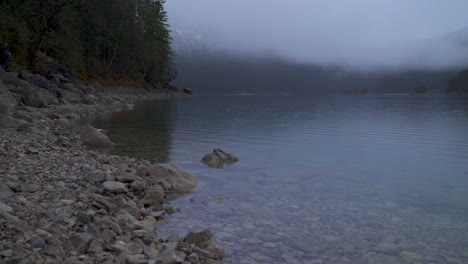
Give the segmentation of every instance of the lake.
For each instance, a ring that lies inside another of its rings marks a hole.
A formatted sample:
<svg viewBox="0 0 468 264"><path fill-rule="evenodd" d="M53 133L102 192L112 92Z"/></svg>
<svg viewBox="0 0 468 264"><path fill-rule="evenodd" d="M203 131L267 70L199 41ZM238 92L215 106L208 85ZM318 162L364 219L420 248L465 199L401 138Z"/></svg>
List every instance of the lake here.
<svg viewBox="0 0 468 264"><path fill-rule="evenodd" d="M118 146L111 151L115 154L146 158L154 162L173 162L200 179L200 185L190 194L170 203L182 211L167 217L169 223L158 227L158 236L183 235L190 231L210 227L227 252L226 263L358 263L379 264L402 263L468 263L468 98L438 95L418 96L402 95L264 96L195 96L189 100L147 101L139 104L132 110L96 119L93 125L107 130L109 136ZM239 157L241 161L222 169L212 169L200 163L200 159L215 148L220 148Z"/></svg>

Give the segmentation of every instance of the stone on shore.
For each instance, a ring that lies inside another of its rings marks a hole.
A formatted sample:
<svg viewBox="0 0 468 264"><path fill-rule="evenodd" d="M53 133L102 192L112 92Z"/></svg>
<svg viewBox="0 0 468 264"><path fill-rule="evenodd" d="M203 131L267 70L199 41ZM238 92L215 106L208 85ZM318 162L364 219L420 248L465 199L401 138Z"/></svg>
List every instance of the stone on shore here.
<svg viewBox="0 0 468 264"><path fill-rule="evenodd" d="M85 253L88 249L90 244L94 237L92 234L88 233L77 233L70 237L70 241L72 245L75 249L76 250L81 253Z"/></svg>
<svg viewBox="0 0 468 264"><path fill-rule="evenodd" d="M2 115L0 113L0 129L6 129L11 128L21 130L23 130L30 126L31 126L31 124L25 121L16 119L10 116Z"/></svg>
<svg viewBox="0 0 468 264"><path fill-rule="evenodd" d="M127 191L125 184L115 181L107 181L102 184L104 189L105 190L112 193L122 193Z"/></svg>
<svg viewBox="0 0 468 264"><path fill-rule="evenodd" d="M2 183L0 183L0 199L6 199L13 196L15 194L14 191L9 188L6 184Z"/></svg>
<svg viewBox="0 0 468 264"><path fill-rule="evenodd" d="M143 200L143 204L147 205L148 206L152 206L156 208L154 209L161 210L162 206L164 202L164 192L163 188L158 185L153 185L146 189L146 194Z"/></svg>
<svg viewBox="0 0 468 264"><path fill-rule="evenodd" d="M162 263L166 264L181 263L185 260L186 256L184 253L177 251L173 249L165 249L157 255L156 263Z"/></svg>
<svg viewBox="0 0 468 264"><path fill-rule="evenodd" d="M59 99L64 100L67 102L72 103L80 103L82 99L80 94L63 89L57 89L57 91Z"/></svg>
<svg viewBox="0 0 468 264"><path fill-rule="evenodd" d="M31 238L29 242L30 242L31 246L34 248L42 248L46 245L46 241L41 237L38 236Z"/></svg>
<svg viewBox="0 0 468 264"><path fill-rule="evenodd" d="M0 174L4 177L0 187L0 224L2 228L0 246L0 263L189 263L191 259L203 263L220 263L219 258L224 254L223 250L205 241L191 248L179 238L168 242L154 231L168 214L174 212L173 208L162 208L168 197L176 197L193 189L198 183L194 177L174 165L164 164L151 165L147 160L105 154L85 147L86 143L109 146L114 144L97 129L89 127L87 132L75 128L74 122L83 117L118 111L142 97L139 92L155 95L137 88L121 88L127 94L121 95L100 87L99 94L87 94L99 89L84 84L48 74L36 75L22 74L22 78L34 78L35 85L18 77L18 72L0 72L0 80L18 103L5 115L0 115L0 124L18 129L0 129ZM75 87L71 92L88 95L101 102L93 105L69 104L50 106L45 98L34 98L44 91L57 100L57 94L44 88L50 78L55 78L50 88L72 89L71 82ZM165 98L171 95L165 93L159 98ZM106 102L101 98L114 98ZM27 128L19 134L23 126ZM162 95L158 90L156 96ZM183 244L184 249L177 248Z"/></svg>
<svg viewBox="0 0 468 264"><path fill-rule="evenodd" d="M188 193L194 189L198 184L198 180L192 175L182 170L174 164L154 164L148 171L150 175L157 181L165 182L168 186L166 193L169 199L174 199Z"/></svg>
<svg viewBox="0 0 468 264"><path fill-rule="evenodd" d="M2 84L4 83L0 81L0 114L3 114L10 113L17 104L17 102L15 98L7 88L7 86Z"/></svg>
<svg viewBox="0 0 468 264"><path fill-rule="evenodd" d="M44 77L38 74L34 74L26 72L21 72L18 77L29 82L37 87L46 89L50 91L55 91L58 87L53 83L48 80Z"/></svg>
<svg viewBox="0 0 468 264"><path fill-rule="evenodd" d="M4 212L9 213L13 211L13 208L10 206L2 202L0 202L0 212Z"/></svg>
<svg viewBox="0 0 468 264"><path fill-rule="evenodd" d="M87 125L81 129L80 137L81 137L82 142L86 145L90 147L101 148L107 148L115 146L115 144L104 134L97 129L89 125Z"/></svg>
<svg viewBox="0 0 468 264"><path fill-rule="evenodd" d="M225 164L226 165L230 165L240 160L239 159L239 158L231 154L227 153L220 149L214 149L212 153L205 155L201 160L201 162L213 168L223 168Z"/></svg>

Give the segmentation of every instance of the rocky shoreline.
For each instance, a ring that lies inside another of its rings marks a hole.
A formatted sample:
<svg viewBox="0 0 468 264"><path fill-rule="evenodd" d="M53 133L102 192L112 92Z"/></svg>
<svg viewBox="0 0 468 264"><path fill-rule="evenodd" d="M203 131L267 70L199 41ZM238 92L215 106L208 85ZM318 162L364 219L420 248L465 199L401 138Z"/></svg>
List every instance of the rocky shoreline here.
<svg viewBox="0 0 468 264"><path fill-rule="evenodd" d="M130 108L139 99L165 99L190 97L190 93L171 89L159 89L153 86L129 87L107 87L87 84L58 75L6 72L0 70L0 263L7 263L222 263L225 251L216 244L213 233L209 229L191 233L183 238L176 237L160 238L156 231L158 224L165 222L165 215L174 213L177 209L165 206L165 202L176 198L188 192L197 185L197 180L191 175L172 164L152 164L146 160L110 155L87 148L82 132L83 126L80 121L105 113L115 112Z"/></svg>

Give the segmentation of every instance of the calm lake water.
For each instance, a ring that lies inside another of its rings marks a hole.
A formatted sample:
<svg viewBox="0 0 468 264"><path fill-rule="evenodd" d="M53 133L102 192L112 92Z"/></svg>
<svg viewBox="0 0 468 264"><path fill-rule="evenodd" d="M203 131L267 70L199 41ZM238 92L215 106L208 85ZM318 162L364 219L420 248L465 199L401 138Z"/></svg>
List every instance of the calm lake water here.
<svg viewBox="0 0 468 264"><path fill-rule="evenodd" d="M163 162L174 162L200 179L200 186L192 193L171 203L175 207L181 208L181 212L168 217L169 223L158 228L159 235L164 237L174 234L183 235L189 231L210 226L227 252L226 263L358 263L379 264L402 263L443 263L468 264L468 99L442 96L381 96L197 96L189 100L159 101L144 102L132 110L95 120L96 127L107 129L111 139L118 144L113 153ZM198 161L214 148L221 148L240 157L240 162L223 169L210 169Z"/></svg>

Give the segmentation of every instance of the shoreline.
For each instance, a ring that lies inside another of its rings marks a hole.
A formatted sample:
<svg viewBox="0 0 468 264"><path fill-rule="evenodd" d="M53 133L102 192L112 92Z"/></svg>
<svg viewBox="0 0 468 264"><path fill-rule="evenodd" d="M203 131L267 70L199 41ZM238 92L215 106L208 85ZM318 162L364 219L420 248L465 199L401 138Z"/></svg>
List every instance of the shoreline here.
<svg viewBox="0 0 468 264"><path fill-rule="evenodd" d="M166 221L165 215L175 213L177 209L164 205L169 201L189 192L198 182L193 176L170 164L151 164L148 160L105 154L89 148L84 143L80 120L89 120L98 115L113 113L132 108L135 102L152 99L173 99L188 98L192 96L183 92L164 89L148 89L144 87L101 87L86 95L94 100L86 104L82 102L71 103L67 101L41 108L23 105L13 107L6 113L0 114L0 235L0 262L5 263L215 263L222 263L225 250L218 246L210 229L190 233L185 238L171 237L166 240L157 236L157 225ZM15 90L9 86L10 91Z"/></svg>

